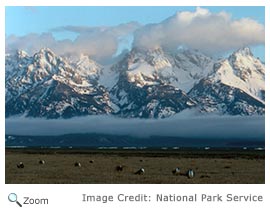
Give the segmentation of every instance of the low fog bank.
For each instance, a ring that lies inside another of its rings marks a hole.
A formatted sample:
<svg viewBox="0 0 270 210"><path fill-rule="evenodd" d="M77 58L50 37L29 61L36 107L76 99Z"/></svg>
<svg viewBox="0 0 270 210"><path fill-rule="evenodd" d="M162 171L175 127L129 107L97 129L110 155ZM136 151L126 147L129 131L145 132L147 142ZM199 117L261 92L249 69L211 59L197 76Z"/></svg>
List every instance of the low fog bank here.
<svg viewBox="0 0 270 210"><path fill-rule="evenodd" d="M60 119L54 120L40 119L17 117L5 119L6 131L6 135L17 135L40 136L44 135L49 136L68 134L91 133L118 135L129 135L137 137L160 136L170 136L175 137L198 138L225 139L264 139L265 129L265 116L219 116L189 117L183 118L176 115L170 118L157 120L151 119L124 119L111 116L96 116L78 117L70 119Z"/></svg>

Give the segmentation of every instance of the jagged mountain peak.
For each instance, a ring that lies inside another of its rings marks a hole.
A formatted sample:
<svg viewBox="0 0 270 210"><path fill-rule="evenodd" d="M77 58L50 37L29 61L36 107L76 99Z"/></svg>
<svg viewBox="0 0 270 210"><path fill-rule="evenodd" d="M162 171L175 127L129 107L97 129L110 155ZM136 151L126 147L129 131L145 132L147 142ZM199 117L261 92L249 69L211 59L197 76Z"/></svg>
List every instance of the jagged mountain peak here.
<svg viewBox="0 0 270 210"><path fill-rule="evenodd" d="M129 82L131 82L139 86L158 84L169 84L175 86L175 87L185 91L189 91L193 86L197 82L206 75L213 70L213 60L209 57L198 51L194 50L181 50L173 52L169 52L165 51L161 48L146 50L147 49L134 48L126 55L122 61L113 66L114 71L116 68L122 75L127 76Z"/></svg>
<svg viewBox="0 0 270 210"><path fill-rule="evenodd" d="M171 68L171 64L169 60L169 55L165 54L161 48L153 50L138 48L133 48L122 60L112 67L112 69L116 70L121 73L121 80L127 78L129 82L131 82L136 85L141 87L145 85L155 84L159 84L160 82L158 74L160 74L166 69Z"/></svg>
<svg viewBox="0 0 270 210"><path fill-rule="evenodd" d="M235 56L253 56L253 54L250 48L248 47L243 47L237 50L232 54Z"/></svg>
<svg viewBox="0 0 270 210"><path fill-rule="evenodd" d="M34 60L35 59L39 59L44 58L48 60L50 60L50 58L60 58L60 56L58 56L49 48L41 48L38 52L33 55Z"/></svg>
<svg viewBox="0 0 270 210"><path fill-rule="evenodd" d="M23 115L31 117L36 117L57 118L61 117L65 118L69 117L96 114L104 114L112 112L112 111L107 90L96 81L94 84L89 77L90 73L81 72L79 68L74 68L68 61L63 59L48 48L44 48L32 56L28 57L26 61L22 59L6 62L6 69L9 69L6 78L6 116L8 117L14 115Z"/></svg>
<svg viewBox="0 0 270 210"><path fill-rule="evenodd" d="M50 54L56 56L56 55L53 51L52 49L51 51L51 49L47 47L44 47L40 49L37 53L38 54Z"/></svg>
<svg viewBox="0 0 270 210"><path fill-rule="evenodd" d="M90 64L94 64L93 63L100 66L99 64L92 59L91 58L89 55L81 53L81 54L74 59L74 60L77 64L78 65L84 65L86 66Z"/></svg>
<svg viewBox="0 0 270 210"><path fill-rule="evenodd" d="M66 58L69 62L72 67L79 73L83 76L88 78L89 80L94 81L98 80L99 79L102 72L103 67L92 59L91 58L89 55L83 54L79 54L81 55L75 55L67 57Z"/></svg>
<svg viewBox="0 0 270 210"><path fill-rule="evenodd" d="M195 109L207 112L217 112L223 114L238 114L243 115L264 114L264 66L259 59L255 58L249 48L243 48L236 51L226 59L220 60L215 60L199 51L190 49L181 49L174 52L168 52L161 48L151 49L133 48L123 59L112 66L101 66L87 55L67 55L63 57L56 55L50 48L43 48L32 56L23 51L18 51L17 54L6 55L6 117L18 114L25 114L26 116L54 118L79 116L93 114L114 114L124 117L157 118L169 117L185 109Z"/></svg>
<svg viewBox="0 0 270 210"><path fill-rule="evenodd" d="M236 51L230 56L229 56L228 60L234 68L238 71L247 72L248 74L252 74L253 71L256 71L262 74L266 73L265 72L264 64L261 62L259 58L254 57L253 53L251 52L250 48L246 47L244 48L242 48Z"/></svg>
<svg viewBox="0 0 270 210"><path fill-rule="evenodd" d="M216 62L213 67L214 69L213 73L204 78L197 84L193 87L189 93L189 96L193 98L199 105L202 112L213 112L222 114L239 115L243 115L264 114L264 106L265 83L264 66L259 59L255 58L249 48L245 47L234 52L227 58Z"/></svg>
<svg viewBox="0 0 270 210"><path fill-rule="evenodd" d="M50 65L56 65L60 62L63 61L62 57L56 55L51 49L47 48L43 48L38 51L38 52L33 55L33 59L37 62L42 66L44 66L46 63Z"/></svg>
<svg viewBox="0 0 270 210"><path fill-rule="evenodd" d="M163 52L162 48L150 49L141 48L135 47L137 48L134 48L129 52L127 56L128 64L141 63L145 62L150 65L156 68L156 69L160 69L166 67L169 62L168 59L168 55ZM130 68L133 69L133 66Z"/></svg>
<svg viewBox="0 0 270 210"><path fill-rule="evenodd" d="M16 54L18 57L19 58L24 58L29 56L27 52L23 50L17 50Z"/></svg>

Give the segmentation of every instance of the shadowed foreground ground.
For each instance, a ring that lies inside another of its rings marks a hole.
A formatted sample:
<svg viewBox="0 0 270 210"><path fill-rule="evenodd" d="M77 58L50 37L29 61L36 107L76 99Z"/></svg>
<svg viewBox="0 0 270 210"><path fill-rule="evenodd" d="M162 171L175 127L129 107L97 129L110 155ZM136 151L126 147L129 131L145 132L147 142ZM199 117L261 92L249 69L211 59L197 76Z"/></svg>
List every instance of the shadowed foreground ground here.
<svg viewBox="0 0 270 210"><path fill-rule="evenodd" d="M166 151L158 150L92 150L59 150L53 149L49 150L33 149L6 149L6 176L5 180L7 184L14 183L18 184L23 183L47 183L51 184L56 183L62 183L66 184L71 183L79 184L84 183L158 183L185 183L189 184L200 183L265 183L265 159L264 151L190 151L170 150ZM190 167L197 173L193 179L189 179L185 176L178 175L178 176L172 174L172 170L178 166L185 173ZM142 167L146 170L144 175L136 175L133 173ZM26 167L22 169L17 168L17 163L22 161ZM124 165L123 171L119 172L115 169L117 165ZM73 167L76 161L81 163L81 167ZM41 159L46 161L45 165L38 164ZM90 163L91 159L95 162Z"/></svg>

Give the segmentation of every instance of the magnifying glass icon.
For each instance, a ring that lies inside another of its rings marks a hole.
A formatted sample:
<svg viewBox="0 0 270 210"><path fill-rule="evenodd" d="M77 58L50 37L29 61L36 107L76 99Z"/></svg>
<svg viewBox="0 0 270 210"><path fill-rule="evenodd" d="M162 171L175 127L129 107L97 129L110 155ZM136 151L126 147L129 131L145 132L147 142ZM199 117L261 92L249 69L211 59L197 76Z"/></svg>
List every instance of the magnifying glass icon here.
<svg viewBox="0 0 270 210"><path fill-rule="evenodd" d="M11 202L16 202L18 206L19 205L21 208L22 206L17 200L17 195L14 193L10 193L8 196L8 200Z"/></svg>

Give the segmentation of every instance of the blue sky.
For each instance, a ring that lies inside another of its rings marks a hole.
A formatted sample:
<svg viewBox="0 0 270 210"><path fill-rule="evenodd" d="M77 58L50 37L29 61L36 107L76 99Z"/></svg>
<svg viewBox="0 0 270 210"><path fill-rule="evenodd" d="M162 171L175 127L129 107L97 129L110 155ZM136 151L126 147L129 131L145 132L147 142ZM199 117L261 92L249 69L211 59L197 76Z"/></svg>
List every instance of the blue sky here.
<svg viewBox="0 0 270 210"><path fill-rule="evenodd" d="M166 7L6 7L6 37L11 35L22 36L31 33L36 33L40 34L46 32L52 32L51 29L69 25L74 26L114 26L132 21L136 21L143 25L151 23L158 23L173 15L178 11L194 11L197 7L173 7L170 6ZM215 13L223 11L232 15L232 19L251 18L264 25L265 23L264 7L202 7L208 9L210 12ZM54 37L58 40L68 38L73 39L78 35L71 32L53 32ZM253 47L254 54L255 54L264 60L264 46Z"/></svg>
<svg viewBox="0 0 270 210"><path fill-rule="evenodd" d="M34 32L39 33L45 32L53 28L61 26L69 25L92 26L98 26L103 25L108 26L112 26L131 21L137 21L142 24L155 23L159 22L165 19L179 11L194 11L196 7L173 7L169 6L167 7L6 7L6 35L16 34L17 35L23 35ZM208 9L213 12L225 11L232 14L232 17L236 19L246 17L254 19L263 24L265 23L265 14L264 7L203 7Z"/></svg>

